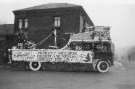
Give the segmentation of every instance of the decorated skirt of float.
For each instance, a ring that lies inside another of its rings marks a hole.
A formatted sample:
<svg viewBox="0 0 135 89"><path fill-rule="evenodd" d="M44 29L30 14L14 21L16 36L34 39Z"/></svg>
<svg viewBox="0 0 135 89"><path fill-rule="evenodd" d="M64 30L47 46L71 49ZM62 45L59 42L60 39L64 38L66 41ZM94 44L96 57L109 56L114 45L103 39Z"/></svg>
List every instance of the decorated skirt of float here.
<svg viewBox="0 0 135 89"><path fill-rule="evenodd" d="M81 51L65 50L55 50L47 49L49 50L45 49L16 49L12 50L12 61L24 61L39 62L62 62L77 63L92 63L93 53L90 51Z"/></svg>

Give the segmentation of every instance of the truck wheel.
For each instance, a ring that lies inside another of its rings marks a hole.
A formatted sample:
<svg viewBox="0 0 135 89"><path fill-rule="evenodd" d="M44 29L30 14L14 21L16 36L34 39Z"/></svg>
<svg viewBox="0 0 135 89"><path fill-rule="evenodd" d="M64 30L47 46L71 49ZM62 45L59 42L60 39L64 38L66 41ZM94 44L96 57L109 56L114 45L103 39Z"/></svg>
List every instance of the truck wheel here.
<svg viewBox="0 0 135 89"><path fill-rule="evenodd" d="M29 68L33 71L38 71L41 67L41 62L30 62L29 64Z"/></svg>
<svg viewBox="0 0 135 89"><path fill-rule="evenodd" d="M109 65L109 63L105 61L101 61L101 60L97 63L96 67L97 71L103 73L108 72L110 68Z"/></svg>

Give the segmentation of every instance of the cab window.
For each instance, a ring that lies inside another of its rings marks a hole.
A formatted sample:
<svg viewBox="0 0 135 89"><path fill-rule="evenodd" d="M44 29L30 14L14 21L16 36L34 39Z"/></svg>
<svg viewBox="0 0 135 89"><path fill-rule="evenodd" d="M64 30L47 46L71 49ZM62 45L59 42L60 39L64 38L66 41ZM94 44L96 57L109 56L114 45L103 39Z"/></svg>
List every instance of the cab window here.
<svg viewBox="0 0 135 89"><path fill-rule="evenodd" d="M71 50L75 50L80 51L82 50L82 45L80 43L76 42L71 42L69 46Z"/></svg>

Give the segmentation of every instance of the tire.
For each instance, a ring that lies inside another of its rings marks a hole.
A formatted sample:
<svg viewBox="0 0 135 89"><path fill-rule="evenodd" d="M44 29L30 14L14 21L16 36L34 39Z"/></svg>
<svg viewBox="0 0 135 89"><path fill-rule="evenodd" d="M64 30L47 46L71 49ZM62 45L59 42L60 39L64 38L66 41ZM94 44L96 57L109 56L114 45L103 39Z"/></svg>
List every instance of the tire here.
<svg viewBox="0 0 135 89"><path fill-rule="evenodd" d="M29 65L30 70L35 71L36 71L40 70L41 66L41 62L30 62Z"/></svg>
<svg viewBox="0 0 135 89"><path fill-rule="evenodd" d="M109 71L110 67L108 62L104 61L101 61L101 60L97 63L96 67L97 71L101 73L104 73Z"/></svg>

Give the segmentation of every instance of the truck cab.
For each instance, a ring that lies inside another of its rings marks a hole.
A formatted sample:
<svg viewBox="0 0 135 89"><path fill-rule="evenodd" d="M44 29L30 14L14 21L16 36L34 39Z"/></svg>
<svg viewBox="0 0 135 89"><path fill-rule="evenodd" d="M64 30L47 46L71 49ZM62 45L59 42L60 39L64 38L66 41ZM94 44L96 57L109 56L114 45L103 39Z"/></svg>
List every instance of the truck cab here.
<svg viewBox="0 0 135 89"><path fill-rule="evenodd" d="M101 26L96 26L98 27L94 27L88 28L88 32L80 33L72 35L68 43L65 47L62 48L64 49L80 51L91 51L93 55L92 54L93 58L93 63L92 63L94 70L96 70L100 72L104 72L108 71L109 68L106 67L111 67L113 65L114 57L114 44L111 40L110 33L110 29L109 27Z"/></svg>

